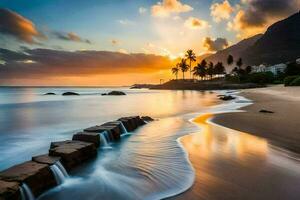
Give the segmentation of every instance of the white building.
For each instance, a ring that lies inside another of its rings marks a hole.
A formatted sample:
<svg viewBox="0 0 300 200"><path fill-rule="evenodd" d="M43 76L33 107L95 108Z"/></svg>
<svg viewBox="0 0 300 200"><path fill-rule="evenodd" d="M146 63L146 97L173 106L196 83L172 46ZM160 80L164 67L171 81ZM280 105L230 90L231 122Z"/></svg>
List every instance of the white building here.
<svg viewBox="0 0 300 200"><path fill-rule="evenodd" d="M252 73L259 72L271 72L275 75L276 75L281 72L283 73L285 70L287 66L286 64L280 63L282 64L271 65L273 66L268 66L268 67L262 64L258 66L254 66L250 67L252 68Z"/></svg>
<svg viewBox="0 0 300 200"><path fill-rule="evenodd" d="M277 75L279 73L284 73L284 72L287 67L287 65L283 63L279 64L278 64L271 66L267 67L266 70L267 71L271 72L275 75Z"/></svg>
<svg viewBox="0 0 300 200"><path fill-rule="evenodd" d="M262 64L258 66L253 66L251 67L251 71L252 73L261 72L266 72L266 66Z"/></svg>

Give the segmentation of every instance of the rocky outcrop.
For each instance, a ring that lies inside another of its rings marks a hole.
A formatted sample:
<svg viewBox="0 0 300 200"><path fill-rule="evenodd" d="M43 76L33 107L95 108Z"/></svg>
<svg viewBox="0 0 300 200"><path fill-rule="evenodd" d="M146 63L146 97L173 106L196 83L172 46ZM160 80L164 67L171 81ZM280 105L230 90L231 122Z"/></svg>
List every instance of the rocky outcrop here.
<svg viewBox="0 0 300 200"><path fill-rule="evenodd" d="M78 141L66 140L68 141L53 142L51 143L49 151L49 156L54 156L61 157L62 163L64 166L68 171L74 168L83 162L96 156L97 154L97 150L95 144L86 142Z"/></svg>
<svg viewBox="0 0 300 200"><path fill-rule="evenodd" d="M41 164L36 162L30 161L28 161L21 164L12 167L8 169L1 172L0 175L0 179L4 181L11 182L16 182L20 184L25 183L29 186L32 191L32 192L36 197L45 191L51 188L52 187L56 186L56 182L54 177L48 165L46 164Z"/></svg>
<svg viewBox="0 0 300 200"><path fill-rule="evenodd" d="M89 132L79 132L75 134L74 133L72 140L76 140L85 142L89 142L95 144L96 147L99 147L100 145L100 138L99 133Z"/></svg>
<svg viewBox="0 0 300 200"><path fill-rule="evenodd" d="M109 134L111 140L119 140L122 133L120 125L118 124L113 123L109 122L110 123L106 123L99 126L94 126L83 130L86 132L90 132L101 133L105 131L107 131Z"/></svg>
<svg viewBox="0 0 300 200"><path fill-rule="evenodd" d="M55 93L51 92L47 93L43 94L45 95L57 95Z"/></svg>
<svg viewBox="0 0 300 200"><path fill-rule="evenodd" d="M66 92L61 95L65 96L77 96L80 94L73 92Z"/></svg>
<svg viewBox="0 0 300 200"><path fill-rule="evenodd" d="M271 114L275 112L268 110L262 109L258 112L263 113L270 113Z"/></svg>
<svg viewBox="0 0 300 200"><path fill-rule="evenodd" d="M32 157L32 161L43 164L52 165L59 161L61 161L61 158L59 157L50 156L46 154L42 155Z"/></svg>
<svg viewBox="0 0 300 200"><path fill-rule="evenodd" d="M142 116L141 119L146 122L150 122L155 120L154 119L148 116Z"/></svg>
<svg viewBox="0 0 300 200"><path fill-rule="evenodd" d="M235 99L236 98L230 95L219 95L219 99L225 101L227 101Z"/></svg>
<svg viewBox="0 0 300 200"><path fill-rule="evenodd" d="M101 94L102 96L106 95L117 96L125 95L127 94L121 91L112 91L110 92Z"/></svg>
<svg viewBox="0 0 300 200"><path fill-rule="evenodd" d="M103 131L107 131L111 141L119 140L123 130L122 123L129 132L134 130L145 123L145 121L152 121L153 119L147 116L145 117L133 116L131 117L125 117L118 120L105 123L101 125L88 128L81 132L74 134L72 140L53 142L50 144L49 154L40 155L32 157L32 160L12 167L4 171L0 172L0 199L19 200L21 195L20 190L20 186L25 183L31 190L34 196L37 197L47 190L57 185L55 178L50 168L50 166L59 161L63 164L67 171L69 171L81 164L85 161L94 157L97 155L97 149L100 145L100 135Z"/></svg>
<svg viewBox="0 0 300 200"><path fill-rule="evenodd" d="M3 200L17 200L21 199L20 193L19 184L18 182L12 182L1 180L0 181L0 199Z"/></svg>
<svg viewBox="0 0 300 200"><path fill-rule="evenodd" d="M128 131L132 131L139 127L140 126L145 124L145 122L138 116L133 116L131 117L124 117L117 120L120 121L121 121L127 130Z"/></svg>

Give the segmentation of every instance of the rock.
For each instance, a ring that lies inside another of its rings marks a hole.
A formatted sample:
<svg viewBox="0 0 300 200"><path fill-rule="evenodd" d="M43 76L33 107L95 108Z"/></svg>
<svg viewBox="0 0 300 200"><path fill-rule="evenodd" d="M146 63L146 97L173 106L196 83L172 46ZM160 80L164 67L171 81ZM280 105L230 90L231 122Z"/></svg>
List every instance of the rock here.
<svg viewBox="0 0 300 200"><path fill-rule="evenodd" d="M272 111L262 109L258 112L263 113L275 113Z"/></svg>
<svg viewBox="0 0 300 200"><path fill-rule="evenodd" d="M107 95L107 93L103 93L100 95L105 96Z"/></svg>
<svg viewBox="0 0 300 200"><path fill-rule="evenodd" d="M136 127L135 126L135 122L134 124L133 119L127 117L123 117L123 118L118 119L118 121L121 121L125 127L128 132L134 131Z"/></svg>
<svg viewBox="0 0 300 200"><path fill-rule="evenodd" d="M100 145L100 138L99 133L87 132L79 132L75 134L74 133L72 140L75 140L87 142L94 143L96 147L99 147Z"/></svg>
<svg viewBox="0 0 300 200"><path fill-rule="evenodd" d="M109 95L116 95L114 96L126 95L124 92L120 91L112 91L106 94Z"/></svg>
<svg viewBox="0 0 300 200"><path fill-rule="evenodd" d="M86 142L78 141L66 140L68 141L53 142L51 143L49 151L49 156L56 156L61 157L62 163L67 170L70 170L74 168L83 162L96 156L97 154L97 149L95 145L96 144Z"/></svg>
<svg viewBox="0 0 300 200"><path fill-rule="evenodd" d="M142 116L141 118L142 120L147 122L154 121L154 119L148 116Z"/></svg>
<svg viewBox="0 0 300 200"><path fill-rule="evenodd" d="M42 155L32 157L32 161L43 164L52 165L56 163L56 162L61 160L61 158L60 157L56 157L50 156L46 154Z"/></svg>
<svg viewBox="0 0 300 200"><path fill-rule="evenodd" d="M105 131L107 131L109 133L111 141L112 140L119 140L120 138L121 133L121 129L120 124L117 124L108 122L108 123L103 124L99 126L94 126L83 130L86 132L90 132L101 133Z"/></svg>
<svg viewBox="0 0 300 200"><path fill-rule="evenodd" d="M9 181L0 180L0 199L3 200L17 200L21 199L19 187L20 184L17 182L7 182Z"/></svg>
<svg viewBox="0 0 300 200"><path fill-rule="evenodd" d="M55 93L51 92L47 93L43 94L45 95L57 95Z"/></svg>
<svg viewBox="0 0 300 200"><path fill-rule="evenodd" d="M61 95L66 96L75 96L73 95L77 96L80 94L73 92L66 92Z"/></svg>
<svg viewBox="0 0 300 200"><path fill-rule="evenodd" d="M39 196L41 194L47 190L55 186L56 186L56 182L55 178L47 164L42 164L35 162L32 161L28 161L21 164L17 165L14 166L1 172L0 173L0 179L5 181L22 183L26 183L30 188L35 197Z"/></svg>
<svg viewBox="0 0 300 200"><path fill-rule="evenodd" d="M118 119L118 121L122 121L122 122L125 127L129 132L134 130L140 126L145 124L145 122L138 116L133 116L131 117L125 117Z"/></svg>
<svg viewBox="0 0 300 200"><path fill-rule="evenodd" d="M226 101L235 99L236 98L230 95L220 95L219 98L221 100Z"/></svg>

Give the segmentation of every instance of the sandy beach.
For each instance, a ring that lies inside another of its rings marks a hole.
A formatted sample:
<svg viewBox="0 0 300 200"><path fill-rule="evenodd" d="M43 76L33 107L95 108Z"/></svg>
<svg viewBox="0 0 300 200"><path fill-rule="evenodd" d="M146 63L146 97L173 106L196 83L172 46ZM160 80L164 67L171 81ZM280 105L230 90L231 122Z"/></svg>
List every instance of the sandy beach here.
<svg viewBox="0 0 300 200"><path fill-rule="evenodd" d="M272 87L242 90L241 95L251 100L255 103L242 109L246 112L219 114L212 120L216 123L233 129L238 130L269 139L271 143L288 149L298 153L300 152L300 123L299 119L300 107L300 87L294 87L272 86ZM260 113L261 108L262 109L273 111L275 113Z"/></svg>
<svg viewBox="0 0 300 200"><path fill-rule="evenodd" d="M192 121L202 129L196 133L182 137L180 141L183 145L195 170L195 181L192 187L187 191L170 199L217 199L227 200L238 199L298 199L300 192L297 188L292 185L299 183L298 171L299 163L297 155L278 146L287 148L298 152L300 149L300 142L299 122L297 116L300 110L300 88L285 88L281 86L247 90L242 91L242 95L254 101L254 104L241 109L247 112L219 114L218 115L208 114L202 115ZM273 111L275 113L259 113L260 108Z"/></svg>

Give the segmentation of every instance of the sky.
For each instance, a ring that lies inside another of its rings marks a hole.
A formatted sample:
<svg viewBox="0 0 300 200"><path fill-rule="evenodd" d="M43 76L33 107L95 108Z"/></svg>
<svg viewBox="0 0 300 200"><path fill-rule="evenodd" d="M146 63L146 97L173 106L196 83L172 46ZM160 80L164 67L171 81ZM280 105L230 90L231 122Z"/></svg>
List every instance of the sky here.
<svg viewBox="0 0 300 200"><path fill-rule="evenodd" d="M180 57L184 56L184 52L189 49L193 49L197 55L216 52L225 48L243 39L265 31L269 25L300 10L300 0L88 0L0 0L0 85L85 85L128 85L136 83L158 83L161 79L168 80L172 78L170 69Z"/></svg>

